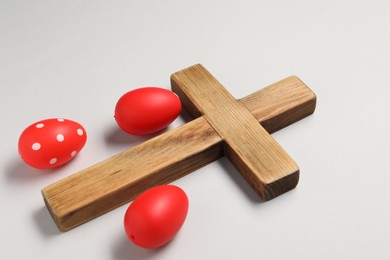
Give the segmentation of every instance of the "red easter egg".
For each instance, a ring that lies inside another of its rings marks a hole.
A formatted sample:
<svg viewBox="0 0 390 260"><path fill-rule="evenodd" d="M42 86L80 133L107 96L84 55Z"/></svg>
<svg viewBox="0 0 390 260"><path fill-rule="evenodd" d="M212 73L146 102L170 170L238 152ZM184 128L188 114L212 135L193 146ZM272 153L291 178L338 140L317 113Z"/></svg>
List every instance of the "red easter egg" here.
<svg viewBox="0 0 390 260"><path fill-rule="evenodd" d="M85 144L87 138L85 128L78 123L67 119L57 118L39 121L27 127L20 136L18 144L19 154L23 161L35 168L41 169L58 167L64 164L74 158L78 154Z"/></svg>
<svg viewBox="0 0 390 260"><path fill-rule="evenodd" d="M146 135L155 133L165 128L175 120L180 113L181 109L181 103L179 97L173 92L166 89L155 87L145 87L143 88L139 88L128 92L121 97L118 101L115 108L115 119L120 128L127 133L134 135Z"/></svg>
<svg viewBox="0 0 390 260"><path fill-rule="evenodd" d="M128 237L133 243L141 247L148 248L158 248L169 242L176 234L180 229L184 222L188 211L188 199L184 191L178 187L173 185L160 185L145 191L134 200L127 210L124 221L125 230Z"/></svg>

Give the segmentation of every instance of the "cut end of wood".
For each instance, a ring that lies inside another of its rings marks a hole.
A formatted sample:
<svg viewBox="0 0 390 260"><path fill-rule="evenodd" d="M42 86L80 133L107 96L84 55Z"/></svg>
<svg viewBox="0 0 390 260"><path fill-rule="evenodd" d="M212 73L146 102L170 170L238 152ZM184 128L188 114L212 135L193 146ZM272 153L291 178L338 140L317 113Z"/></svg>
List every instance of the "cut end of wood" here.
<svg viewBox="0 0 390 260"><path fill-rule="evenodd" d="M67 227L63 225L63 222L62 217L57 215L53 210L50 203L48 202L45 190L44 188L41 192L44 200L44 202L49 212L58 228L61 232L64 232L70 229L71 228L65 228Z"/></svg>
<svg viewBox="0 0 390 260"><path fill-rule="evenodd" d="M299 177L300 171L298 166L295 161L290 158L283 163L285 164L278 169L277 174L270 174L270 172L275 173L275 170L264 168L260 170L255 168L250 167L250 165L244 164L243 161L238 159L238 157L233 155L234 151L225 146L225 156L229 158L232 163L241 175L252 188L258 195L262 200L267 201L272 199L282 194L287 192L296 187L299 181Z"/></svg>
<svg viewBox="0 0 390 260"><path fill-rule="evenodd" d="M282 178L270 183L265 184L263 190L259 195L263 200L267 201L272 199L278 196L291 190L296 187L299 181L299 174L300 172L298 167L297 170L291 173Z"/></svg>
<svg viewBox="0 0 390 260"><path fill-rule="evenodd" d="M301 80L296 76L290 76L267 87L239 100L245 105L265 129L270 133L275 132L310 115L315 111L317 98L314 92Z"/></svg>
<svg viewBox="0 0 390 260"><path fill-rule="evenodd" d="M58 204L57 204L50 199L50 194L49 196L50 191L49 186L41 191L46 206L54 221L58 228L61 232L65 232L70 230L90 220L90 218L86 218L82 220L84 221L79 221L79 219L76 215L79 210L71 211L62 211L54 207L58 206ZM73 217L76 216L76 219Z"/></svg>

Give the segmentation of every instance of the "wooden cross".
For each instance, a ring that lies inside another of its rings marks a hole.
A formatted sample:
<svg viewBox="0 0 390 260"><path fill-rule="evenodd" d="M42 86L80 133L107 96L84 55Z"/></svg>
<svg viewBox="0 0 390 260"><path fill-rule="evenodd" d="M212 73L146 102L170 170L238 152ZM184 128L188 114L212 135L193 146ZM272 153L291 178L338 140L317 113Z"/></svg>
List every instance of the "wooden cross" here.
<svg viewBox="0 0 390 260"><path fill-rule="evenodd" d="M66 231L90 220L132 200L143 191L154 186L171 182L225 155L262 199L269 200L295 187L299 178L299 167L269 134L299 120L314 112L316 104L316 96L298 77L292 76L239 100L234 99L227 91L202 65L198 64L173 74L171 78L172 90L178 94L183 104L196 119L177 128L158 136L55 183L42 190L44 200L59 229Z"/></svg>

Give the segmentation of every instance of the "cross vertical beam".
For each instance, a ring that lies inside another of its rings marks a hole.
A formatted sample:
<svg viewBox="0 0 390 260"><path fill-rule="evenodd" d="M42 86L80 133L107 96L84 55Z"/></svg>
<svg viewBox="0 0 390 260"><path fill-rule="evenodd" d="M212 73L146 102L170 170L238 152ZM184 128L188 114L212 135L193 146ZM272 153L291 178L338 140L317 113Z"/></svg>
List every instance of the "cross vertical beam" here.
<svg viewBox="0 0 390 260"><path fill-rule="evenodd" d="M224 153L246 180L258 194L262 199L267 200L271 199L293 188L297 185L299 178L299 169L296 163L292 159L261 125L245 106L239 102L201 65L198 64L171 75L171 80L172 90L177 93L184 102L184 106L189 108L194 113L201 114L213 128L221 137L223 141Z"/></svg>

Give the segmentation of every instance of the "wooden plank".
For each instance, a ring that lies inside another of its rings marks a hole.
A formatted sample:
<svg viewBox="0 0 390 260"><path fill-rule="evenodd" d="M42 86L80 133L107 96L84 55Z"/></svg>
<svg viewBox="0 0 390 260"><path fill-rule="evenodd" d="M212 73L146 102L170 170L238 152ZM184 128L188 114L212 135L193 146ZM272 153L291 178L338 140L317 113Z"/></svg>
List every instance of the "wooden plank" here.
<svg viewBox="0 0 390 260"><path fill-rule="evenodd" d="M59 181L43 189L42 193L46 204L60 230L66 231L101 215L132 200L141 192L153 186L170 182L185 175L222 156L222 147L221 138L214 131L204 118L199 118L168 132L163 134L97 164ZM315 104L315 96L309 88L295 77L290 77L252 94L240 100L253 113L257 119L262 124L275 118L283 118L280 122L276 120L271 124L264 125L267 130L272 131L280 129L314 112ZM293 113L295 117L285 117L284 115ZM266 101L268 105L263 108ZM290 103L290 99L295 101Z"/></svg>
<svg viewBox="0 0 390 260"><path fill-rule="evenodd" d="M173 130L147 141L124 152L118 154L97 164L57 182L43 189L42 193L46 204L60 230L65 231L83 223L132 200L144 190L157 185L171 182L213 161L222 156L221 139L202 117Z"/></svg>
<svg viewBox="0 0 390 260"><path fill-rule="evenodd" d="M242 175L263 200L267 200L271 199L293 188L297 185L299 178L299 168L295 162L258 122L248 109L241 103L236 100L202 65L198 64L173 74L171 78L172 89L178 94L181 99L188 103L184 103L184 107L191 107L192 112L197 111L204 117L221 137L224 142L224 148L225 154L231 161Z"/></svg>
<svg viewBox="0 0 390 260"><path fill-rule="evenodd" d="M268 132L272 133L281 129L313 113L316 106L316 95L309 87L296 76L290 76L241 99L240 100L243 104Z"/></svg>

